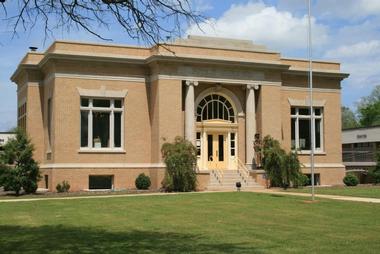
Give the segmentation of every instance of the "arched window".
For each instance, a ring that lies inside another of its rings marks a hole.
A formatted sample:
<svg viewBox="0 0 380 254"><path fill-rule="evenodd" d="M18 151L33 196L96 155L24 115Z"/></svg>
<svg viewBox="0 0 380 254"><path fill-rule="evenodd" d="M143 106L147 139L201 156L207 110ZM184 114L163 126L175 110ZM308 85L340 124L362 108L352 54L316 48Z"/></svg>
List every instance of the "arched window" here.
<svg viewBox="0 0 380 254"><path fill-rule="evenodd" d="M197 123L205 120L209 120L216 119L229 121L233 123L235 122L235 115L234 110L230 102L224 97L220 95L216 94L210 94L201 100L197 107Z"/></svg>

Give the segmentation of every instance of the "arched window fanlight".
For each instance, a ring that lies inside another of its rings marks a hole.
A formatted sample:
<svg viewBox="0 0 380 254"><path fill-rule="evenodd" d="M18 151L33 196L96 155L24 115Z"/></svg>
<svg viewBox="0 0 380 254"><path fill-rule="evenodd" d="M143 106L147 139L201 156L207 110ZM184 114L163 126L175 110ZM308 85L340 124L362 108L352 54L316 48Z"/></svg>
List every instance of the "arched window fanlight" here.
<svg viewBox="0 0 380 254"><path fill-rule="evenodd" d="M206 120L211 120L216 119L229 121L233 123L235 122L235 115L234 110L230 102L224 97L220 95L216 94L210 94L201 100L197 107L197 123Z"/></svg>

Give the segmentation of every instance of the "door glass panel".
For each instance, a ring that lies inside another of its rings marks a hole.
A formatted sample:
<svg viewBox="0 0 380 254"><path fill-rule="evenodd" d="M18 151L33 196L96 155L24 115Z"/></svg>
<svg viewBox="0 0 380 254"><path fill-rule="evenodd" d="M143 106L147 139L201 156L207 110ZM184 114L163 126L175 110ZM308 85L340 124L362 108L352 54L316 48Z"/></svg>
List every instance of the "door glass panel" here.
<svg viewBox="0 0 380 254"><path fill-rule="evenodd" d="M218 151L219 149L218 154L218 160L220 161L224 161L224 135L218 135Z"/></svg>
<svg viewBox="0 0 380 254"><path fill-rule="evenodd" d="M121 114L123 113L119 112L115 112L114 115L114 147L121 147Z"/></svg>
<svg viewBox="0 0 380 254"><path fill-rule="evenodd" d="M109 147L109 139L110 129L109 131L110 123L110 113L108 112L93 112L93 138L94 138L93 142L93 146L94 148L98 148Z"/></svg>
<svg viewBox="0 0 380 254"><path fill-rule="evenodd" d="M213 161L212 157L213 153L213 137L212 135L208 135L207 137L208 143L208 157L207 155L208 161Z"/></svg>

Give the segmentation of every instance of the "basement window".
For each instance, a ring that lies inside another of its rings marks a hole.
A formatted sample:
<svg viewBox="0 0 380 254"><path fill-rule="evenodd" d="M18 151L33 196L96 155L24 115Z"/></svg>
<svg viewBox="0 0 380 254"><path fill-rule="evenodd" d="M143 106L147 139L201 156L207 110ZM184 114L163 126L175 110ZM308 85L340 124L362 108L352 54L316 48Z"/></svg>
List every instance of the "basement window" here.
<svg viewBox="0 0 380 254"><path fill-rule="evenodd" d="M89 178L89 189L92 190L109 190L113 189L113 175L90 175Z"/></svg>

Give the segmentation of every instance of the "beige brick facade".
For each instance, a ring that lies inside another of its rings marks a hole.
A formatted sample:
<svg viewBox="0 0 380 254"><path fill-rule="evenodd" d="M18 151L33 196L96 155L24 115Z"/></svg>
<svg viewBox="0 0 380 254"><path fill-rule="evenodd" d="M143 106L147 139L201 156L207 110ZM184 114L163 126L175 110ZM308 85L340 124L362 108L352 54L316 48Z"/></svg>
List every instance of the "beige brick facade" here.
<svg viewBox="0 0 380 254"><path fill-rule="evenodd" d="M144 172L151 177L153 190L160 188L165 171L161 155L161 147L163 143L185 135L185 111L186 81L194 82L194 100L206 91L225 91L235 111L236 123L217 127L228 134L228 142L231 138L230 133L236 133L236 158L243 162L247 160L247 133L256 132L263 136L270 135L279 140L285 149L289 150L291 146L291 101L308 101L307 61L298 59L282 58L280 54L246 41L191 37L177 41L166 48L155 46L150 48L56 41L43 53L30 52L26 54L12 77L18 88L18 100L27 102L27 115L26 128L36 148L35 156L48 180L48 188L54 192L57 183L68 180L74 191L89 189L89 175L113 175L113 189L134 188L134 181L138 174ZM316 173L320 175L321 184L340 184L344 174L341 155L340 124L340 82L348 75L340 72L340 64L332 62L315 61L313 65L315 69L314 80L314 99L323 103L323 149L315 156ZM94 98L100 98L102 94L126 93L123 99L123 148L111 150L81 149L81 126L80 93L85 90L97 94ZM256 130L246 130L247 85L254 85L255 119ZM205 189L209 180L208 169L201 166L198 178L198 189ZM308 172L309 157L307 153L300 153L304 173ZM206 153L205 139L202 135L202 153ZM226 157L230 155L231 146L227 143ZM40 182L40 187L45 187L45 178ZM257 178L259 184L265 184L265 180ZM51 114L49 117L48 100L51 104ZM231 159L226 167L231 167Z"/></svg>

